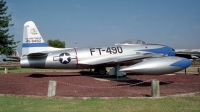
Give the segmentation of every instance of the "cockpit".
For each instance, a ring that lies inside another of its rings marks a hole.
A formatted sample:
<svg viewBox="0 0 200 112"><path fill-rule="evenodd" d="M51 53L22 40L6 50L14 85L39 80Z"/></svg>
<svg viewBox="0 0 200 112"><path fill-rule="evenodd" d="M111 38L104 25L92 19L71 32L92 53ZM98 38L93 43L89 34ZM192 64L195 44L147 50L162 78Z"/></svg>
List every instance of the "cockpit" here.
<svg viewBox="0 0 200 112"><path fill-rule="evenodd" d="M143 45L146 44L144 41L140 40L132 39L134 40L129 40L118 43L114 44L117 45L128 45L141 44Z"/></svg>

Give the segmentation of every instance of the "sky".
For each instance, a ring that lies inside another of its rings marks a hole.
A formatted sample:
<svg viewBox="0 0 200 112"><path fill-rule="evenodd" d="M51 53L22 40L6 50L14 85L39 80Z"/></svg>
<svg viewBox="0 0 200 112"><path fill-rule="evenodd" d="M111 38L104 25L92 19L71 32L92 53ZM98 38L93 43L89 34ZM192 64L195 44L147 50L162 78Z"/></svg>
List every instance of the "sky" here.
<svg viewBox="0 0 200 112"><path fill-rule="evenodd" d="M175 49L200 49L200 0L5 0L8 7L7 14L12 13L12 23L16 24L10 28L9 34L15 34L14 39L21 42L17 46L18 53L21 54L22 45L23 29L24 23L28 21L34 21L45 42L50 39L58 39L65 42L67 47L75 47L76 42L78 47L84 47L112 45L125 40L134 39L139 39L145 41L146 43L161 44L167 45Z"/></svg>

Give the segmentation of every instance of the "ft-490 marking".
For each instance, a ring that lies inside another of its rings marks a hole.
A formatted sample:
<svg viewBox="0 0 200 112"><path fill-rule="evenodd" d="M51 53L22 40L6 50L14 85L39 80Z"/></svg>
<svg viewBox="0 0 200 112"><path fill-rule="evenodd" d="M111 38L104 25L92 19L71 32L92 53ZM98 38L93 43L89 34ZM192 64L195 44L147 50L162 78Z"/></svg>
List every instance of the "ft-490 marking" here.
<svg viewBox="0 0 200 112"><path fill-rule="evenodd" d="M107 49L97 48L90 48L91 57L93 54L93 52L97 52L95 51L99 52L99 55L101 55L103 51L104 52L111 54L123 53L123 50L121 46L116 46L118 47L107 47Z"/></svg>

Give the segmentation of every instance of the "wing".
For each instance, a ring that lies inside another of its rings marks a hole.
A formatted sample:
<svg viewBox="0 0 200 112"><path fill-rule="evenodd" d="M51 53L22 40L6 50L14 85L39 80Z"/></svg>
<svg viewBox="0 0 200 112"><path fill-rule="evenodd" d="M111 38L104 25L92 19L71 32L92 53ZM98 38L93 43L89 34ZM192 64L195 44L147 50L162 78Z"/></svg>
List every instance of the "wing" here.
<svg viewBox="0 0 200 112"><path fill-rule="evenodd" d="M119 62L121 63L125 63L129 61L140 60L147 58L158 57L163 57L163 55L161 54L147 53L143 53L145 54L133 54L127 55L116 57L105 56L103 57L93 58L80 61L79 60L79 64L88 65L96 65L108 63L115 63Z"/></svg>

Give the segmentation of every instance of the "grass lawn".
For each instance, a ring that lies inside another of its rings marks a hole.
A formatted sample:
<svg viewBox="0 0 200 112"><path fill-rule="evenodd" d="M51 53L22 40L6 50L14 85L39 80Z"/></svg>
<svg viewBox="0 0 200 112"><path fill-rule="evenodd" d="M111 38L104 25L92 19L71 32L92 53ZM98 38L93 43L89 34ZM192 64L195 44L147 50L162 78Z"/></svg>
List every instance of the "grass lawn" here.
<svg viewBox="0 0 200 112"><path fill-rule="evenodd" d="M93 98L85 100L81 99L62 99L34 98L30 98L15 96L0 96L0 111L6 112L10 112L12 111L16 112L29 111L39 111L43 112L49 111L47 112L56 111L63 111L67 112L71 111L90 112L123 112L138 111L142 111L147 112L145 111L156 112L171 112L169 111L178 112L199 112L200 110L200 95L195 96L177 97L173 97L154 99L145 98L133 99L129 98L115 99L111 99L107 100L105 99Z"/></svg>
<svg viewBox="0 0 200 112"><path fill-rule="evenodd" d="M39 72L77 72L78 70L78 72L83 69L41 69L27 68L9 68L9 73L24 73ZM0 68L0 74L4 74L5 72L5 68ZM86 68L85 70L87 70Z"/></svg>

